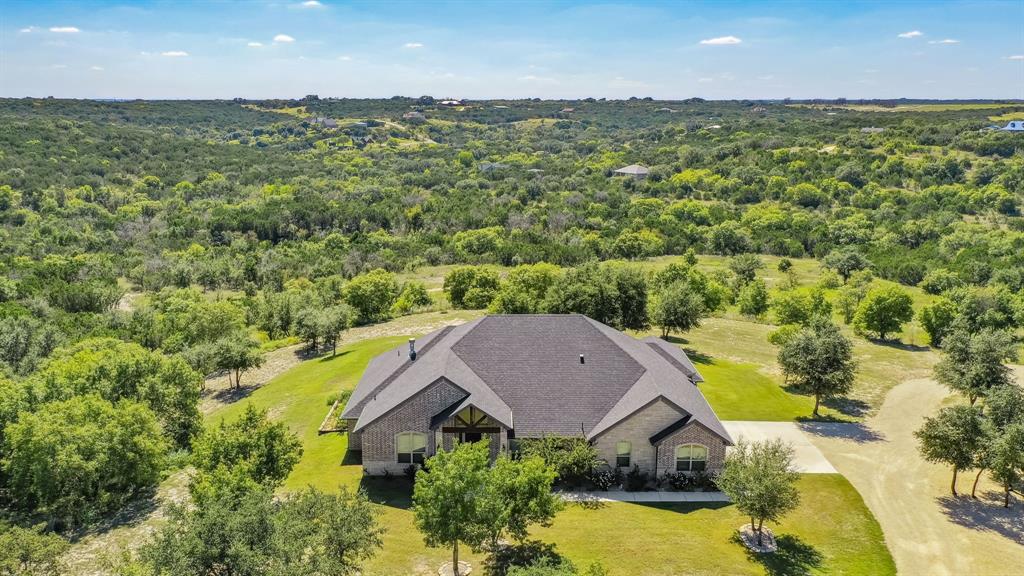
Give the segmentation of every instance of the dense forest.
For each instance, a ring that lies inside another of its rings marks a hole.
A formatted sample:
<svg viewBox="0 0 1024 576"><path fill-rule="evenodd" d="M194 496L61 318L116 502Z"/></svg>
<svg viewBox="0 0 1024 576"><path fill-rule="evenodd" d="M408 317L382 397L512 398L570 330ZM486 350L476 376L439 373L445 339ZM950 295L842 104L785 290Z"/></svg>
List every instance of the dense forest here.
<svg viewBox="0 0 1024 576"><path fill-rule="evenodd" d="M1024 323L1024 134L993 130L989 114L1024 116L1024 105L989 109L950 105L922 113L835 102L582 101L473 101L443 104L431 97L358 100L310 97L288 101L98 101L26 99L0 101L0 455L0 503L13 510L39 514L54 527L85 525L120 506L139 486L152 486L203 431L197 404L206 374L229 371L236 385L273 345L301 340L332 348L344 329L431 307L488 308L503 312L583 312L621 328L687 328L686 305L674 311L646 294L686 279L704 314L734 302L753 317L766 313L769 297L754 280L759 255L818 258L845 281L861 272L945 296L920 317L935 346L958 316L978 328L1016 328ZM443 296L395 275L448 263L462 265L447 277ZM665 255L682 255L679 266L652 276L606 260L636 260ZM701 254L732 256L730 269L713 278L686 268ZM114 473L59 460L63 450L89 453ZM66 431L84 422L98 422L107 448ZM650 168L643 180L614 173L631 163ZM775 295L779 324L799 324L784 317L787 296ZM57 460L75 470L43 482ZM887 327L867 324L864 329L885 338ZM519 266L505 276L490 266ZM119 459L125 449L138 456L129 462Z"/></svg>

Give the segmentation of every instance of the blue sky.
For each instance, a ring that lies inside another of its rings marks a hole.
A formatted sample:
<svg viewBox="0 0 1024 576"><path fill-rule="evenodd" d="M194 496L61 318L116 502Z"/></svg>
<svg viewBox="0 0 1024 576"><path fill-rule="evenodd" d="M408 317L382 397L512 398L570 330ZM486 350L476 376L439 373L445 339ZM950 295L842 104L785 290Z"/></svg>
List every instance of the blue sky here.
<svg viewBox="0 0 1024 576"><path fill-rule="evenodd" d="M197 0L176 2L60 2L6 0L0 8L0 96L42 96L104 98L252 98L320 96L388 97L393 95L482 98L559 97L754 98L1024 98L1024 2L666 2L345 2L329 0L218 2Z"/></svg>

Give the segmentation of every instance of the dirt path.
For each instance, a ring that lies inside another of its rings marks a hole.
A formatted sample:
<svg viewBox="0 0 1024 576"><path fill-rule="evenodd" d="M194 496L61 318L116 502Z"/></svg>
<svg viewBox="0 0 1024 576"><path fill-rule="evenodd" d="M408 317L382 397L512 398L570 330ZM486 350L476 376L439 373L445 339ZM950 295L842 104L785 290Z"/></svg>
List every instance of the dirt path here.
<svg viewBox="0 0 1024 576"><path fill-rule="evenodd" d="M935 413L950 394L946 389L930 379L908 380L891 390L878 413L863 424L821 424L805 427L814 443L821 449L832 464L856 487L879 522L900 574L909 575L950 576L954 575L997 576L1017 573L1024 564L1024 503L1018 499L1009 510L1004 509L994 486L983 481L979 488L980 501L968 497L953 498L948 491L952 472L948 467L926 463L919 455L913 431L919 428L924 418ZM973 473L960 475L958 490L970 492Z"/></svg>

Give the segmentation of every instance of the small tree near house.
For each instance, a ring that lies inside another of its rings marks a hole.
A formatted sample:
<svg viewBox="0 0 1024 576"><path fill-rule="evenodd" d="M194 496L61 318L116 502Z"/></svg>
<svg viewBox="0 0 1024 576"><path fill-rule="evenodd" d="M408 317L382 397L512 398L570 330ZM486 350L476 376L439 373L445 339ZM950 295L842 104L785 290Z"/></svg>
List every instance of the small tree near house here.
<svg viewBox="0 0 1024 576"><path fill-rule="evenodd" d="M788 380L792 380L796 388L815 395L814 417L819 416L820 399L834 397L849 392L853 385L856 365L852 358L852 342L841 333L839 328L827 318L820 316L812 320L810 325L800 330L783 342L778 354L778 360Z"/></svg>
<svg viewBox="0 0 1024 576"><path fill-rule="evenodd" d="M427 461L425 466L417 472L413 495L413 509L416 526L424 536L427 545L433 547L450 547L452 551L452 566L454 575L459 576L459 543L463 542L475 549L481 545L486 537L486 532L480 528L482 512L480 496L486 492L489 472L488 447L485 442L470 444L459 444L452 452L441 451Z"/></svg>
<svg viewBox="0 0 1024 576"><path fill-rule="evenodd" d="M757 545L763 545L763 525L765 521L777 522L799 504L800 496L795 484L799 476L793 469L794 447L777 439L768 441L751 443L741 439L727 456L722 473L716 480L716 484L736 505L740 511L750 517L751 529L757 533Z"/></svg>

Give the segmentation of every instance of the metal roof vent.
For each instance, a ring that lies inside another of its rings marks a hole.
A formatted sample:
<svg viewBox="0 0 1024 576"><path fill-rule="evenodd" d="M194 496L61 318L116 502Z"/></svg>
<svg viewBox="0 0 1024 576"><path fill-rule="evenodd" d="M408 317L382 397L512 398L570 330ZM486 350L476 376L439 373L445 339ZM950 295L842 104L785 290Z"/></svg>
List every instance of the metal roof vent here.
<svg viewBox="0 0 1024 576"><path fill-rule="evenodd" d="M409 338L409 357L411 361L415 361L417 357L417 353L415 347L415 338Z"/></svg>
<svg viewBox="0 0 1024 576"><path fill-rule="evenodd" d="M580 354L579 359L579 361L581 365L585 364L585 358L583 354Z"/></svg>

